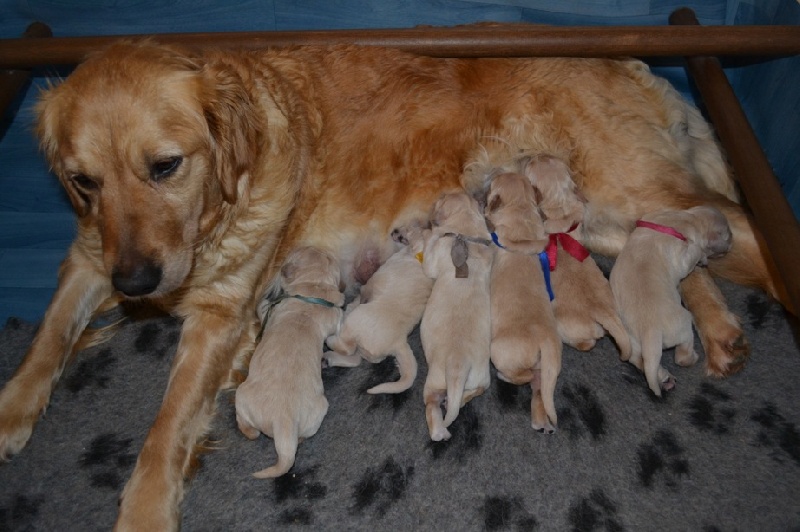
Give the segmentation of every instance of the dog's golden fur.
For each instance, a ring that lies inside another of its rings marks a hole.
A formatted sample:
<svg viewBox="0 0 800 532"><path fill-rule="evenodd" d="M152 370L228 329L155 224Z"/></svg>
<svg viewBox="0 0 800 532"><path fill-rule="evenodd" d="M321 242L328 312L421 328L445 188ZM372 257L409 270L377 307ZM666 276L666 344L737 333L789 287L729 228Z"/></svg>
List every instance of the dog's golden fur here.
<svg viewBox="0 0 800 532"><path fill-rule="evenodd" d="M148 43L115 45L87 59L65 82L44 92L38 110L38 132L46 156L79 213L78 234L60 270L59 286L22 366L0 392L0 453L4 458L23 449L72 350L96 309L120 290L160 303L183 319L182 333L164 399L121 500L118 528L164 530L177 528L185 475L195 443L205 435L219 389L228 382L230 370L254 348L254 302L271 283L288 252L302 243L327 249L338 257L349 284L354 278L356 256L386 260L392 249L390 229L426 214L442 191L482 189L486 178L469 172L471 162L482 157L506 160L509 154L550 153L567 161L589 206L581 237L590 250L613 255L619 251L638 216L660 209L712 203L726 214L734 232L734 250L709 264L712 272L737 282L759 285L778 297L782 292L751 221L736 202L733 184L707 123L664 81L653 77L642 62L594 59L493 59L459 60L423 58L385 49L346 47L197 53ZM710 373L723 376L739 369L745 360L740 328L706 273L684 280L682 291L700 329Z"/></svg>

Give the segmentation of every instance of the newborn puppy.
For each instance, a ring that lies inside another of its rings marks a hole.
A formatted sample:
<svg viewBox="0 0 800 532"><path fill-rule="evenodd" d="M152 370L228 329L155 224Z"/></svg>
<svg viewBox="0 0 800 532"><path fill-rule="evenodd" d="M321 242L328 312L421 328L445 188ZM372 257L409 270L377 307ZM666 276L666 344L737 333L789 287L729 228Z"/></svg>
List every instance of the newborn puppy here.
<svg viewBox="0 0 800 532"><path fill-rule="evenodd" d="M560 159L542 154L524 162L526 174L540 193L539 207L543 214L545 228L550 235L547 249L550 262L552 286L555 297L553 304L560 337L563 342L579 350L588 351L607 330L616 342L622 357L626 359L630 357L630 341L618 314L613 296L608 281L588 252L576 239L578 226L583 222L586 200L579 194L566 163Z"/></svg>
<svg viewBox="0 0 800 532"><path fill-rule="evenodd" d="M411 387L417 375L417 362L407 340L411 331L421 318L430 294L433 282L423 271L421 262L425 235L429 230L414 226L396 228L392 234L393 239L405 245L385 262L361 289L359 297L349 305L340 333L327 341L328 346L333 350L324 356L330 366L357 366L362 357L372 363L381 362L387 355L394 354L400 373L399 381L380 384L366 391L371 394L386 393L399 393Z"/></svg>
<svg viewBox="0 0 800 532"><path fill-rule="evenodd" d="M549 155L539 155L521 160L522 171L529 179L534 187L540 194L538 205L547 232L551 234L570 232L571 228L583 221L586 201L574 182L568 165L562 159Z"/></svg>
<svg viewBox="0 0 800 532"><path fill-rule="evenodd" d="M250 362L248 376L236 391L235 401L237 422L240 430L248 439L256 439L261 432L274 439L278 460L276 464L254 474L258 478L277 477L287 472L293 464L299 440L315 435L328 409L321 377L321 363L323 343L327 337L337 332L341 320L344 297L339 289L340 271L337 261L328 253L309 246L295 249L288 257L281 270L281 283L282 293L275 301L263 300L258 309L259 317L266 326Z"/></svg>
<svg viewBox="0 0 800 532"><path fill-rule="evenodd" d="M529 384L532 390L531 407L532 428L550 433L554 432L557 422L554 400L556 382L561 369L562 346L538 253L542 251L548 242L536 204L534 188L524 175L513 173L496 175L491 182L487 199L486 219L498 246L491 271L491 360L497 370L499 379L518 385Z"/></svg>
<svg viewBox="0 0 800 532"><path fill-rule="evenodd" d="M435 204L432 216L433 229L424 247L423 270L435 282L421 321L421 339L428 366L428 373L423 390L428 428L432 441L449 440L450 434L447 428L457 416L461 406L484 391L490 384L489 356L491 335L489 285L491 266L494 252L479 205L476 200L464 193L450 193L442 196ZM446 414L443 420L441 406L446 398Z"/></svg>
<svg viewBox="0 0 800 532"><path fill-rule="evenodd" d="M706 206L698 206L682 211L663 211L643 217L629 237L611 272L610 285L624 324L630 336L632 346L630 362L643 371L651 390L657 396L674 386L674 379L660 364L662 349L675 347L675 363L684 366L694 364L698 358L694 345L691 314L682 306L678 285L698 264L705 264L708 258L722 255L730 249L732 237L726 218L717 209Z"/></svg>

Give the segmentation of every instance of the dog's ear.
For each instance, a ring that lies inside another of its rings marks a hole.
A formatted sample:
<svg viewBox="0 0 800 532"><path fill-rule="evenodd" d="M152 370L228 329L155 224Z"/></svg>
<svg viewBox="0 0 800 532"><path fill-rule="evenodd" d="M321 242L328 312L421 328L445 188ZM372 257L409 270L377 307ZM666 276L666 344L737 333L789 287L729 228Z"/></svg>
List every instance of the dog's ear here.
<svg viewBox="0 0 800 532"><path fill-rule="evenodd" d="M49 163L51 169L58 177L67 194L70 201L78 216L83 217L91 211L91 192L96 186L92 180L84 175L74 176L67 176L62 164L61 155L63 144L62 138L67 138L64 132L65 125L63 114L65 102L57 87L50 87L41 93L35 108L36 117L36 130L40 143L40 147Z"/></svg>
<svg viewBox="0 0 800 532"><path fill-rule="evenodd" d="M236 203L239 178L249 171L259 150L258 141L263 129L256 112L255 106L240 76L235 72L221 64L209 63L202 68L203 90L201 101L205 117L209 128L213 169L219 182L223 199L230 204Z"/></svg>
<svg viewBox="0 0 800 532"><path fill-rule="evenodd" d="M532 188L533 188L534 196L535 201L537 205L541 203L544 198L544 197L541 191L538 187L534 185Z"/></svg>
<svg viewBox="0 0 800 532"><path fill-rule="evenodd" d="M502 207L502 199L500 195L496 194L491 197L486 208L486 213L492 213Z"/></svg>

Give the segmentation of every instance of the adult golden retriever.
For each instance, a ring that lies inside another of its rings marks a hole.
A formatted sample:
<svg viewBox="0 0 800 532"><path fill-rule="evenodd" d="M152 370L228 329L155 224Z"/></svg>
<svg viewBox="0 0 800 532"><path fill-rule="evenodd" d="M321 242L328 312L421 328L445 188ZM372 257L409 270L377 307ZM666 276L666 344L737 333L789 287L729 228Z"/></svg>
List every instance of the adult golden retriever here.
<svg viewBox="0 0 800 532"><path fill-rule="evenodd" d="M781 292L752 223L737 204L733 185L707 123L670 87L637 61L574 59L430 59L384 49L347 47L196 53L146 42L117 44L83 62L67 80L43 93L38 109L38 132L45 155L66 189L78 215L78 234L61 268L58 288L21 367L0 393L0 455L6 457L23 449L74 347L95 311L110 298L148 299L165 306L183 319L182 333L162 405L123 493L117 524L120 529L164 530L177 528L184 483L194 447L207 431L218 390L229 382L230 372L254 347L254 302L271 282L288 252L298 245L315 245L337 255L348 284L364 276L391 253L391 229L427 215L435 199L444 191L481 188L483 177L467 171L473 159L545 152L568 161L589 206L580 239L592 250L608 254L618 253L637 218L650 211L709 203L724 211L735 233L732 253L710 264L712 272L741 283L756 284L776 296ZM724 375L741 368L746 350L736 316L731 315L709 275L700 271L685 280L682 291L700 329L710 374Z"/></svg>

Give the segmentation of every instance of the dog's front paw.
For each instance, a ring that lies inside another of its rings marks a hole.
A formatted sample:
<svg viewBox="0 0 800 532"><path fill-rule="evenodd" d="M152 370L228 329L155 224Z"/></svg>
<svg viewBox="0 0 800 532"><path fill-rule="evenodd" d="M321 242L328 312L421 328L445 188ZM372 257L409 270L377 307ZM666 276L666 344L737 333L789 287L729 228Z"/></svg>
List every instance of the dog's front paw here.
<svg viewBox="0 0 800 532"><path fill-rule="evenodd" d="M35 424L39 416L38 410L32 410L28 404L20 402L11 397L11 391L7 387L0 395L0 461L6 461L13 455L18 453L23 449L30 438Z"/></svg>
<svg viewBox="0 0 800 532"><path fill-rule="evenodd" d="M701 340L706 354L706 372L710 376L723 378L735 374L743 369L750 356L750 347L739 324L739 319L734 315L729 313L728 320L715 328L708 328L700 333Z"/></svg>

